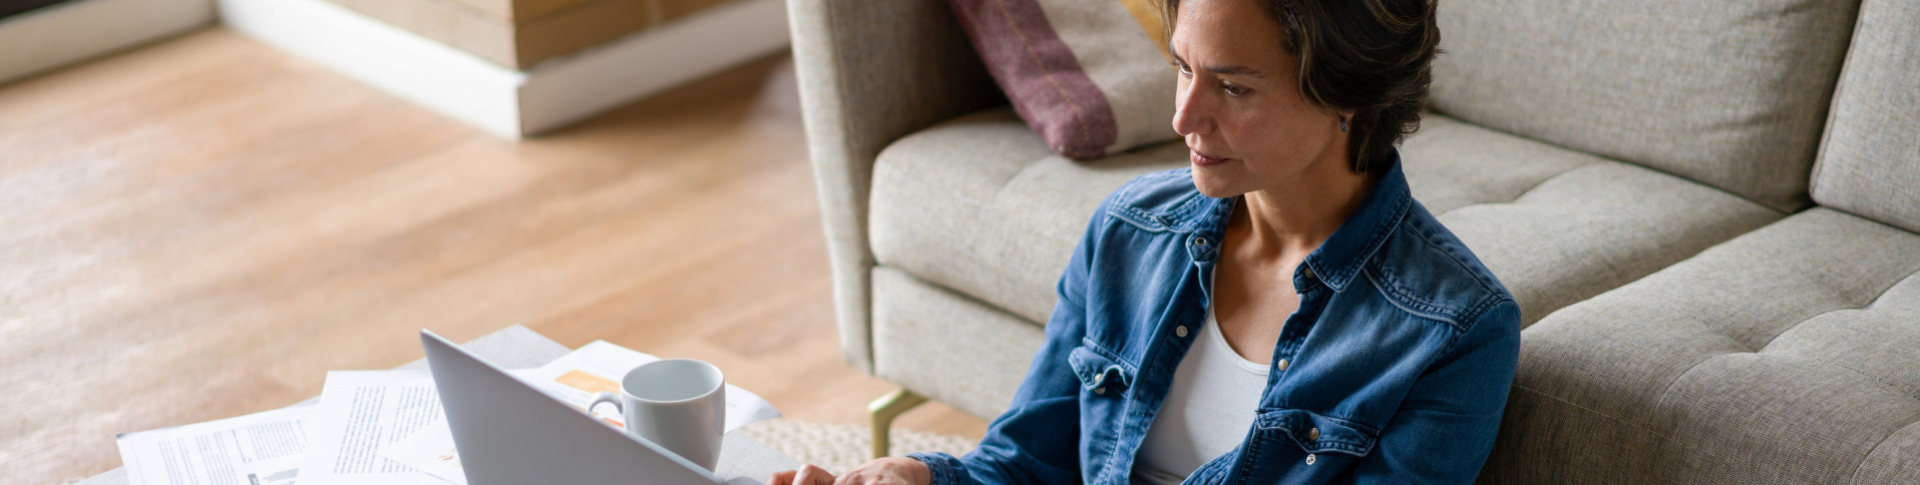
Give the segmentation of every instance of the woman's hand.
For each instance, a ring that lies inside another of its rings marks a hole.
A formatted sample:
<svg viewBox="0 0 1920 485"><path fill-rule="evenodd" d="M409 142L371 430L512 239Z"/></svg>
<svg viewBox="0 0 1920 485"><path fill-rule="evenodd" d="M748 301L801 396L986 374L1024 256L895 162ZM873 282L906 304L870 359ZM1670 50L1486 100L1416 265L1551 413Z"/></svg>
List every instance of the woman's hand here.
<svg viewBox="0 0 1920 485"><path fill-rule="evenodd" d="M823 469L812 465L804 465L799 469L774 473L766 485L931 485L931 472L924 463L910 458L900 457L888 457L874 460L860 466L837 478Z"/></svg>
<svg viewBox="0 0 1920 485"><path fill-rule="evenodd" d="M809 464L804 464L799 469L778 472L774 473L767 481L767 485L832 485L837 478L820 467Z"/></svg>

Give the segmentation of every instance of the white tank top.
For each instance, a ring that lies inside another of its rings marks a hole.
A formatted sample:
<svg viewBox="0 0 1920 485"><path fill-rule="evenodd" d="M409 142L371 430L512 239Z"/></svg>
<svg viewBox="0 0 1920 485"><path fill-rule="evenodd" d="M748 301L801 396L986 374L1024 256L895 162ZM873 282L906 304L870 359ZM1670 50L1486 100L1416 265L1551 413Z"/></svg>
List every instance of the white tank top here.
<svg viewBox="0 0 1920 485"><path fill-rule="evenodd" d="M1246 359L1235 352L1225 340L1210 308L1199 335L1178 366L1167 397L1151 425L1135 460L1131 481L1136 484L1163 485L1178 484L1203 464L1232 451L1245 439L1253 423L1260 398L1265 388L1270 367Z"/></svg>

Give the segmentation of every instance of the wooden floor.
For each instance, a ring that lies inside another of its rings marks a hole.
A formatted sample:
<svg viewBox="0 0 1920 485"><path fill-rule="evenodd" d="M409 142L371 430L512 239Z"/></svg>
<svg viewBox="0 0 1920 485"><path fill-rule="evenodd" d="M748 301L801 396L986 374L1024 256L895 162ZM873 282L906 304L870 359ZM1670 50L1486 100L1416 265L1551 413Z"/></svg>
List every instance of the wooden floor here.
<svg viewBox="0 0 1920 485"><path fill-rule="evenodd" d="M220 28L214 28L0 88L0 413L0 483L61 483L119 466L113 434L223 418L289 405L317 394L329 369L384 369L422 357L415 332L423 326L462 341L520 323L572 347L600 339L659 355L707 359L727 370L729 380L766 397L793 419L863 423L865 404L892 386L851 369L838 356L826 256L788 57L763 60L634 104L546 137L520 142L501 140ZM899 427L979 438L985 422L932 403L901 417Z"/></svg>

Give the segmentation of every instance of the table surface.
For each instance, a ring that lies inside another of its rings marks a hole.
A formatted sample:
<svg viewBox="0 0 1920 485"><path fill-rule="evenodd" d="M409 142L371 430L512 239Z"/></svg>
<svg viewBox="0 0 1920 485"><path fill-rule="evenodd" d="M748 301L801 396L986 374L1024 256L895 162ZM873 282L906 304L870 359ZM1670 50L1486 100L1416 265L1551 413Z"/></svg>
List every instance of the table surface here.
<svg viewBox="0 0 1920 485"><path fill-rule="evenodd" d="M517 324L461 345L467 349L501 367L511 369L539 367L570 352L569 348ZM730 485L746 485L757 484L774 472L796 468L800 465L797 461L774 450L736 430L725 435L716 474ZM77 485L124 485L129 483L124 466L101 474L78 483ZM424 370L428 367L424 358L396 368L406 370ZM317 401L317 396L301 404Z"/></svg>

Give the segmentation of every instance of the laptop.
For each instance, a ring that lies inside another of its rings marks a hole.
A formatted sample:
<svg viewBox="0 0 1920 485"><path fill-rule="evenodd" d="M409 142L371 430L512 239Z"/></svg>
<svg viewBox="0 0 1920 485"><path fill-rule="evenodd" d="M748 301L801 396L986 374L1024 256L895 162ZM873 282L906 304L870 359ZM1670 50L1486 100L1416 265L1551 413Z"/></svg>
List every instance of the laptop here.
<svg viewBox="0 0 1920 485"><path fill-rule="evenodd" d="M661 447L609 426L522 381L430 331L422 330L421 337L429 364L469 485L521 485L543 483L590 484L715 485L726 483L708 471Z"/></svg>

